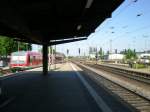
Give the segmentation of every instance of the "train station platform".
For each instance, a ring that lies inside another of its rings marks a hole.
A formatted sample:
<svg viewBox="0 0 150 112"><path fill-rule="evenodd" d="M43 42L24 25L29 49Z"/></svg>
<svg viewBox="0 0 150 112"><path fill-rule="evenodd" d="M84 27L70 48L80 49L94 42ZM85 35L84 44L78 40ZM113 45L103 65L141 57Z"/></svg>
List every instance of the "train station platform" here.
<svg viewBox="0 0 150 112"><path fill-rule="evenodd" d="M0 105L0 112L103 112L101 111L109 112L113 112L113 109L115 112L119 111L126 112L130 112L127 107L121 104L106 93L101 89L99 88L100 92L101 90L101 96L98 96L99 94L96 93L88 83L79 73L80 71L73 64L69 63L64 63L66 64L59 65L56 70L50 71L48 75L43 77L42 73L41 68L37 68L31 71L20 73L16 75L9 78L9 77L3 79L3 89L4 95L8 97L9 99L2 105ZM106 98L109 105L103 101L103 98Z"/></svg>

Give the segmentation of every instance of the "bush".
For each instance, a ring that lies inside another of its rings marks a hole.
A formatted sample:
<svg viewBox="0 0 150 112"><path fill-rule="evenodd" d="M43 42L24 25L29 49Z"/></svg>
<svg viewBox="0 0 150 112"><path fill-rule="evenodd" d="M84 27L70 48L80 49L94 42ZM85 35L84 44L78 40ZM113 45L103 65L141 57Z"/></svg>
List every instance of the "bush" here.
<svg viewBox="0 0 150 112"><path fill-rule="evenodd" d="M14 72L21 71L24 69L18 67L14 68L11 68L11 72L16 73Z"/></svg>
<svg viewBox="0 0 150 112"><path fill-rule="evenodd" d="M4 76L3 75L0 71L0 76Z"/></svg>
<svg viewBox="0 0 150 112"><path fill-rule="evenodd" d="M141 68L145 68L147 67L143 64L134 64L134 68L140 69Z"/></svg>

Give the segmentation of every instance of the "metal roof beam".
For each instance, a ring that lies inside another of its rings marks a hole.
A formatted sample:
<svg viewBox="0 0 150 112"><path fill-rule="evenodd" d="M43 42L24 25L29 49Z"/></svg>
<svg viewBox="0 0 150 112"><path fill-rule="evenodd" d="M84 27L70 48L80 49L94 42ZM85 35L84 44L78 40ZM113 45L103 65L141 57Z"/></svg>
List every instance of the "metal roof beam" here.
<svg viewBox="0 0 150 112"><path fill-rule="evenodd" d="M55 45L67 43L78 41L85 40L88 38L86 37L82 38L80 38L70 39L58 41L54 41L49 43L49 45Z"/></svg>

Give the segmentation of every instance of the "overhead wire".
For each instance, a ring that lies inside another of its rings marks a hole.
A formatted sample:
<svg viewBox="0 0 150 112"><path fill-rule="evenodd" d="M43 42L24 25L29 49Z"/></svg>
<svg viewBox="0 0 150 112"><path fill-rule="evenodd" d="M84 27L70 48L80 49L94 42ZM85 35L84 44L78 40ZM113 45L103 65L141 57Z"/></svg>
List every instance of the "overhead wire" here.
<svg viewBox="0 0 150 112"><path fill-rule="evenodd" d="M122 11L123 13L131 4L135 2L135 0L131 0L119 13L115 16L111 18L113 18L113 22L121 13L122 15ZM105 26L105 27L109 25L109 22L107 22ZM95 31L98 32L102 29ZM137 3L137 0L136 1Z"/></svg>
<svg viewBox="0 0 150 112"><path fill-rule="evenodd" d="M138 28L131 32L128 32L129 35L129 33L132 34L135 32L140 31L142 30L150 27L150 25L146 25L146 26L139 28ZM122 37L122 36L126 35L126 33L120 36L118 36L114 39L112 40L114 41L118 38ZM150 12L148 10L146 14ZM129 26L127 25L126 25L127 27ZM144 14L145 14L145 13L144 12ZM143 15L143 14L142 13L142 15ZM103 42L103 44L104 44L104 43Z"/></svg>
<svg viewBox="0 0 150 112"><path fill-rule="evenodd" d="M129 6L131 6L134 3L137 2L138 0L132 0L117 15L113 17L113 21L115 21L115 20L118 16L120 16L120 14L121 14L129 8ZM110 24L112 24L112 22L111 23L110 22L107 22L107 24L105 25L105 27L108 26L108 25L111 26ZM110 35L112 35L112 33L108 35L103 38L107 38L107 37L110 37ZM99 32L100 30L97 31L95 32ZM103 42L103 44L105 43ZM110 24L109 23L110 23ZM113 26L114 27L114 26Z"/></svg>
<svg viewBox="0 0 150 112"><path fill-rule="evenodd" d="M111 22L108 21L104 27L107 27L108 25L111 26L112 22L114 22L118 16L120 16L123 12L126 11L133 3L137 2L138 0L133 0L131 1L116 15L112 18L113 20L111 20ZM150 27L150 25L148 25L140 28L138 28L134 30L132 32L128 32L128 34L132 34L138 31L140 31ZM118 36L116 38L112 39L112 41L115 41L117 39L127 34L126 33L120 36ZM109 35L107 35L103 38L110 37L112 35L112 33L109 33ZM98 33L99 31L101 31L101 28L95 32ZM105 43L102 43L103 46ZM148 11L146 14L150 12ZM92 37L95 35L92 35ZM143 15L143 13L141 13ZM128 27L128 25L126 25ZM137 15L138 18L138 15ZM140 14L140 13L139 13ZM145 13L144 13L145 14ZM140 15L141 16L141 15ZM113 26L114 27L114 26ZM106 41L107 42L107 41Z"/></svg>
<svg viewBox="0 0 150 112"><path fill-rule="evenodd" d="M132 30L134 31L123 33L122 35L118 36L115 38L111 39L112 41L113 42L122 37L125 37L125 35L129 34L127 35L132 34L137 33L137 32L145 30L150 28L150 23L149 25L143 26L139 28ZM109 44L110 40L107 40L104 44L103 42L103 47L105 44Z"/></svg>
<svg viewBox="0 0 150 112"><path fill-rule="evenodd" d="M150 25L146 25L146 26L141 27L133 30L132 32L128 32L128 34L138 33L137 32L137 31L141 31L146 29L149 28L150 28ZM125 35L127 34L125 34L120 36L119 36L114 39L113 40L113 41Z"/></svg>

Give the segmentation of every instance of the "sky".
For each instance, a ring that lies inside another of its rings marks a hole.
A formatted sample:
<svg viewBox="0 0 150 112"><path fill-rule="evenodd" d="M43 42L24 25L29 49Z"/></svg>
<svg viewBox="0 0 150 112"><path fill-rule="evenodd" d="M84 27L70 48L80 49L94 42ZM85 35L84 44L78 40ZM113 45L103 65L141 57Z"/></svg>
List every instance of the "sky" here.
<svg viewBox="0 0 150 112"><path fill-rule="evenodd" d="M95 29L95 32L90 35L89 36L87 40L58 45L56 47L57 51L65 54L67 53L67 49L69 49L69 55L72 56L78 56L78 50L80 47L81 51L81 55L88 55L89 49L89 47L97 47L97 49L98 49L102 48L106 53L111 48L113 52L116 48L118 51L122 51L124 49L129 49L127 48L136 49L136 51L139 51L150 50L150 0L138 0L135 2L133 2L137 0L125 0L112 14L112 17L107 19L102 23ZM39 47L35 45L33 45L33 50L37 50Z"/></svg>

